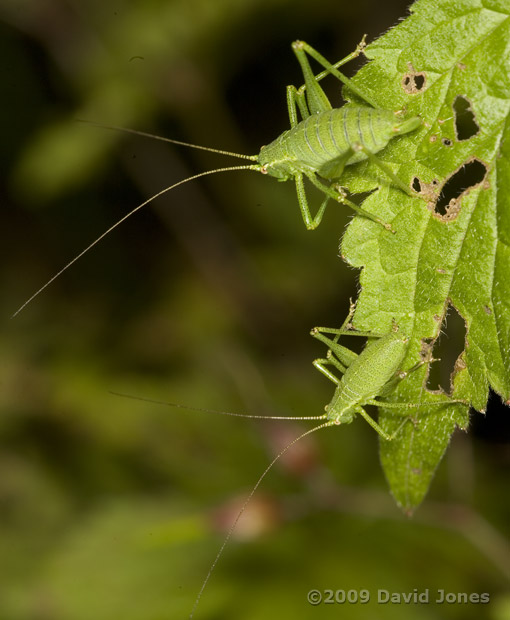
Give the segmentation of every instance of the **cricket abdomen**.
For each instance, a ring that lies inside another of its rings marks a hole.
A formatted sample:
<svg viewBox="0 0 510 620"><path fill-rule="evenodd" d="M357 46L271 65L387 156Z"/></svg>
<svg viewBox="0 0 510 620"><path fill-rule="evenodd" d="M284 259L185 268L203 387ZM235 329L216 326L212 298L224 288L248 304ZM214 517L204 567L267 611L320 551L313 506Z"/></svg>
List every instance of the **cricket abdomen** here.
<svg viewBox="0 0 510 620"><path fill-rule="evenodd" d="M341 380L330 403L326 409L328 418L338 423L347 423L352 421L357 406L363 405L380 394L383 389L396 374L400 370L406 354L408 339L397 332L390 332L381 338L368 344L362 354L348 367Z"/></svg>
<svg viewBox="0 0 510 620"><path fill-rule="evenodd" d="M259 163L267 168L267 172L275 176L286 174L290 177L295 170L315 172L342 156L346 156L346 165L365 160L368 156L362 151L353 152L353 148L360 145L371 153L377 153L386 146L395 133L396 118L393 112L364 106L353 106L349 105L312 115L291 129L285 132L274 141L262 149L259 155Z"/></svg>

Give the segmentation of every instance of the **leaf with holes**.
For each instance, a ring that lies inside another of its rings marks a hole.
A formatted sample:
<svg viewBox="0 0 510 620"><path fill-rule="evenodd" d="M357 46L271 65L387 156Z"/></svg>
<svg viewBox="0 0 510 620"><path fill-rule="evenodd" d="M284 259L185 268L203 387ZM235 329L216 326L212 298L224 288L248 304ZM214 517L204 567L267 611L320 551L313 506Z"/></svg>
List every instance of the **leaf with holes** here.
<svg viewBox="0 0 510 620"><path fill-rule="evenodd" d="M465 342L452 370L450 387L446 390L427 390L429 363L402 382L393 399L413 403L454 396L468 401L478 412L485 409L490 385L506 402L510 399L510 172L510 130L507 123L510 104L510 2L506 0L420 0L414 4L409 17L365 50L370 61L353 79L371 91L381 107L399 109L405 106L410 114L420 114L424 121L422 128L390 144L383 157L399 177L420 193L423 199L410 197L398 190L373 181L377 173L370 164L352 171L346 184L351 191L367 191L377 185L382 186L365 200L364 206L393 224L395 235L367 220L356 216L345 236L341 247L344 260L361 269L361 292L353 324L363 330L388 331L394 319L411 340L405 368L412 366L424 355L431 361L433 347L440 333L449 309L455 309L463 320ZM456 427L468 428L468 406L450 405L420 410L398 440L381 443L381 460L394 497L407 513L412 511L425 496L436 468ZM381 410L380 423L390 434L400 422L390 410Z"/></svg>

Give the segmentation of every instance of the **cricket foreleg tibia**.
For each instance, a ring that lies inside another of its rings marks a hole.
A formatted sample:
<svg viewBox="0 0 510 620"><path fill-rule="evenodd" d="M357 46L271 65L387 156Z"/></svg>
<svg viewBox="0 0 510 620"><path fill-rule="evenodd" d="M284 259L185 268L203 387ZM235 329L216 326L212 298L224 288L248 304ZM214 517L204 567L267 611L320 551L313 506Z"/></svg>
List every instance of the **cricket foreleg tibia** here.
<svg viewBox="0 0 510 620"><path fill-rule="evenodd" d="M295 86L289 85L286 90L287 98L287 105L290 124L291 128L295 127L299 122L297 114L297 109L298 107L303 120L309 117L310 113L307 106L306 97L303 89L297 90Z"/></svg>
<svg viewBox="0 0 510 620"><path fill-rule="evenodd" d="M302 173L297 172L295 175L296 190L298 201L303 219L308 230L313 230L318 227L321 221L330 197L328 194L322 203L315 217L312 216L309 207L304 184Z"/></svg>

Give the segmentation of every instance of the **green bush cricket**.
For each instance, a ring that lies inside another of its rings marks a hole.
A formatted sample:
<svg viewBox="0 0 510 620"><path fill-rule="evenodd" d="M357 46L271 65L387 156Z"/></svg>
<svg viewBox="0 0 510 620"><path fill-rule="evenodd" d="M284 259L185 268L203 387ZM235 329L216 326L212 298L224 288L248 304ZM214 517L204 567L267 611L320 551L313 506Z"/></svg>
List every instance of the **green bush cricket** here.
<svg viewBox="0 0 510 620"><path fill-rule="evenodd" d="M445 398L421 403L389 402L385 399L392 394L398 384L423 365L434 360L427 355L405 372L402 368L408 350L409 338L401 334L396 326L386 334L355 330L351 323L356 304L351 303L349 315L340 328L314 328L310 334L327 345L329 350L325 358L316 359L313 363L316 368L336 384L336 388L333 397L322 415L297 417L289 416L265 416L216 411L142 398L141 400L169 406L231 416L270 420L301 420L320 421L319 425L304 432L284 447L273 459L260 476L236 516L203 582L190 615L192 619L210 578L242 515L265 477L277 461L301 439L321 429L351 423L357 414L361 415L386 442L394 440L407 422L418 424L410 415L411 409L447 406L456 403L468 406L467 401ZM402 423L390 436L363 408L368 405L377 406L395 410L395 414L403 417ZM359 354L338 343L339 338L344 335L365 337L374 340L368 342L363 351ZM343 375L340 379L326 367L332 366Z"/></svg>
<svg viewBox="0 0 510 620"><path fill-rule="evenodd" d="M250 160L257 163L208 170L186 178L160 191L133 209L109 228L60 270L18 308L13 317L17 314L67 269L125 220L158 197L183 184L207 175L236 170L250 170L271 176L280 181L294 179L301 213L307 229L313 230L320 224L329 199L348 206L360 215L375 221L389 231L393 231L391 225L348 200L346 193L337 182L346 167L368 159L378 166L390 182L411 196L420 196L398 178L390 168L376 156L394 137L414 131L423 123L418 115L406 118L399 109L395 112L377 107L369 95L360 91L351 80L338 71L338 67L357 57L365 47L365 37L356 50L335 64L331 64L310 46L302 41L293 42L292 48L301 66L305 82L299 89L291 85L287 87L287 106L291 127L269 144L261 148L258 155L245 155L187 143L135 130L116 127L109 128L152 138L179 145ZM368 105L347 104L340 108L333 108L319 83L328 73L334 76ZM314 217L311 213L306 195L304 178L326 196ZM325 69L315 76L308 60L309 55ZM303 120L298 121L298 109Z"/></svg>

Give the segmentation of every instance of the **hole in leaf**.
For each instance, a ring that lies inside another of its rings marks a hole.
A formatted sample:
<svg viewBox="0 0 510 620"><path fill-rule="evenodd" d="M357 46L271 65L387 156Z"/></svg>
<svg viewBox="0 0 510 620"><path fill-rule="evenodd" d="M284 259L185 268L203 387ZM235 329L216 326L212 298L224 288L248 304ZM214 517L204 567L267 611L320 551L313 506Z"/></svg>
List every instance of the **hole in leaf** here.
<svg viewBox="0 0 510 620"><path fill-rule="evenodd" d="M457 361L465 346L466 328L465 321L453 305L449 303L447 309L441 328L440 336L435 343L432 354L433 358L439 360L431 363L427 384L427 388L431 390L442 390L447 393L451 394L454 376L460 365L456 368Z"/></svg>
<svg viewBox="0 0 510 620"><path fill-rule="evenodd" d="M499 396L490 389L486 415L474 415L470 429L476 437L484 441L496 444L500 444L510 442L510 417L508 414L508 408L504 406Z"/></svg>
<svg viewBox="0 0 510 620"><path fill-rule="evenodd" d="M412 189L417 192L420 192L421 190L421 185L420 180L416 177L414 177L412 183Z"/></svg>
<svg viewBox="0 0 510 620"><path fill-rule="evenodd" d="M423 72L417 73L413 72L409 72L403 76L402 83L402 87L405 92L409 94L415 94L421 91L425 88L426 80L426 74Z"/></svg>
<svg viewBox="0 0 510 620"><path fill-rule="evenodd" d="M448 147L452 145L452 141L451 140L447 138L443 138L442 141L443 145Z"/></svg>
<svg viewBox="0 0 510 620"><path fill-rule="evenodd" d="M479 132L479 127L475 120L475 116L471 108L471 104L467 98L461 95L460 95L455 98L453 105L454 119L456 136L458 141L468 140Z"/></svg>
<svg viewBox="0 0 510 620"><path fill-rule="evenodd" d="M416 84L416 89L419 90L423 89L425 84L425 74L417 74L414 76L415 86Z"/></svg>
<svg viewBox="0 0 510 620"><path fill-rule="evenodd" d="M467 162L456 171L447 181L444 185L435 206L435 213L447 219L451 219L457 215L460 207L456 200L467 190L479 184L485 177L487 170L486 166L479 160L474 159Z"/></svg>

